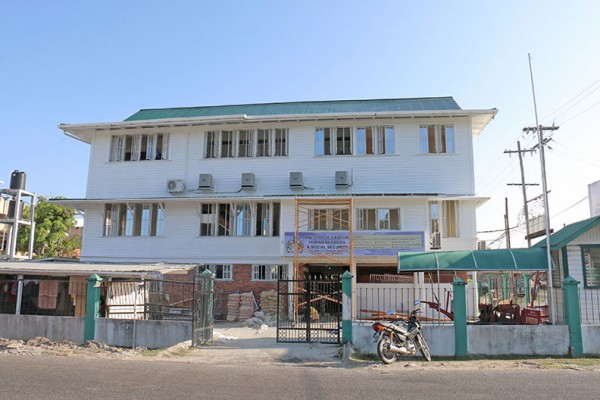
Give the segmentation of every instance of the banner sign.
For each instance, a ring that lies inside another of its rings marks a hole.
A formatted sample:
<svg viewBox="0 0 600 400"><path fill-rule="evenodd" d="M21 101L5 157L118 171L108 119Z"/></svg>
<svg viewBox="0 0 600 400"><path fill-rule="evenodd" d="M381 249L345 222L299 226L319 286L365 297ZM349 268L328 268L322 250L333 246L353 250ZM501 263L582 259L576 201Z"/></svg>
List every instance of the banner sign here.
<svg viewBox="0 0 600 400"><path fill-rule="evenodd" d="M379 231L362 231L354 233L354 256L397 256L397 252L424 252L424 232ZM334 256L349 256L350 239L349 232L339 231L335 232L298 232L298 252L299 256L329 255ZM294 256L294 232L285 232L285 256Z"/></svg>

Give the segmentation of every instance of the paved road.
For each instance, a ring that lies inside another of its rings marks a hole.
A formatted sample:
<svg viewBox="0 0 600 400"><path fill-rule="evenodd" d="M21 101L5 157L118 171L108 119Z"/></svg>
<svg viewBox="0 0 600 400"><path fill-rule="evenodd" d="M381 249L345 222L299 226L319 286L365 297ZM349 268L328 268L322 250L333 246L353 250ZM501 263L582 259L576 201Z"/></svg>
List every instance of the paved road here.
<svg viewBox="0 0 600 400"><path fill-rule="evenodd" d="M398 399L410 396L415 399L429 399L460 400L493 398L498 399L598 399L600 391L600 371L522 369L443 370L411 369L397 365L389 367L333 368L308 367L283 364L264 364L259 366L249 363L218 365L172 361L142 360L119 360L45 356L18 356L2 355L0 359L0 399L184 399L258 399L262 400L281 399Z"/></svg>

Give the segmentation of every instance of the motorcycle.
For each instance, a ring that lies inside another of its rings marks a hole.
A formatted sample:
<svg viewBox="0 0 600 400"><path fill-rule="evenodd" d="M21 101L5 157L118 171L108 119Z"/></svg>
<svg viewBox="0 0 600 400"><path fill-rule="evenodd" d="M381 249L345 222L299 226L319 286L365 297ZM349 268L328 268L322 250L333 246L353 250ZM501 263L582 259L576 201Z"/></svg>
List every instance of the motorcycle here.
<svg viewBox="0 0 600 400"><path fill-rule="evenodd" d="M414 355L419 351L429 361L431 361L430 351L422 333L422 327L417 315L420 311L419 305L420 301L415 301L415 307L409 316L408 321L396 315L396 320L389 323L377 322L373 323L372 328L375 332L373 337L377 344L377 352L379 357L384 364L390 364L394 362L401 356ZM387 313L391 315L395 315L395 313Z"/></svg>

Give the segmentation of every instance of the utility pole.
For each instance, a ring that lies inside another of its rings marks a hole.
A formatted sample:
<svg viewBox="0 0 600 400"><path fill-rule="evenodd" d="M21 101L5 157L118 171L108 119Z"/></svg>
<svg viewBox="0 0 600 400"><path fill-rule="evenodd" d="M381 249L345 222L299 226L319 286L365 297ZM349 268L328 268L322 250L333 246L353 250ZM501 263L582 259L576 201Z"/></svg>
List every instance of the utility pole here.
<svg viewBox="0 0 600 400"><path fill-rule="evenodd" d="M537 186L540 184L529 184L525 183L525 179L523 162L522 153L533 153L535 150L535 148L521 150L520 140L517 143L517 150L507 150L503 152L506 154L518 153L520 165L521 177L521 183L519 184L515 183L507 185L512 186L521 186L522 188L524 211L525 222L526 228L526 236L528 247L531 247L531 240L529 226L529 221L528 204L526 190L526 186Z"/></svg>
<svg viewBox="0 0 600 400"><path fill-rule="evenodd" d="M505 213L504 218L505 226L506 246L507 249L511 249L510 232L509 218L508 211L508 198L505 197Z"/></svg>
<svg viewBox="0 0 600 400"><path fill-rule="evenodd" d="M547 275L547 282L549 286L550 298L549 304L550 310L551 324L556 324L556 313L554 301L554 291L552 279L552 262L550 246L550 221L548 199L548 195L546 175L545 161L543 132L546 130L554 130L559 128L557 127L544 127L539 123L538 116L534 84L531 60L531 55L528 54L530 74L536 123L535 129L538 135L538 145L540 149L540 156L542 176L542 186L544 202L546 241L546 248L548 268ZM533 128L524 128L524 131L533 131Z"/></svg>

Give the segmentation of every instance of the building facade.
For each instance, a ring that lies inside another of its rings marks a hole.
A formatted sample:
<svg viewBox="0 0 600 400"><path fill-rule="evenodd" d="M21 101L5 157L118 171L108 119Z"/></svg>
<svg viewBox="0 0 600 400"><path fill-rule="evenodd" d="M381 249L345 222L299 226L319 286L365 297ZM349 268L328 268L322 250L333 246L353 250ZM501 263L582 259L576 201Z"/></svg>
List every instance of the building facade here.
<svg viewBox="0 0 600 400"><path fill-rule="evenodd" d="M451 97L431 98L302 102L141 110L122 122L59 125L66 134L91 145L86 198L59 201L86 213L80 261L89 262L147 263L154 262L203 264L215 272L219 285L233 291L268 290L279 277L301 276L310 273L340 273L348 269L359 283L373 281L374 276L396 274L398 251L455 250L476 248L476 208L487 199L476 197L474 181L473 140L495 116L497 109L463 110Z"/></svg>

